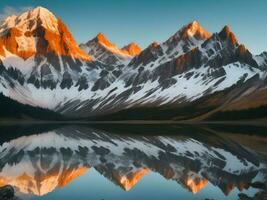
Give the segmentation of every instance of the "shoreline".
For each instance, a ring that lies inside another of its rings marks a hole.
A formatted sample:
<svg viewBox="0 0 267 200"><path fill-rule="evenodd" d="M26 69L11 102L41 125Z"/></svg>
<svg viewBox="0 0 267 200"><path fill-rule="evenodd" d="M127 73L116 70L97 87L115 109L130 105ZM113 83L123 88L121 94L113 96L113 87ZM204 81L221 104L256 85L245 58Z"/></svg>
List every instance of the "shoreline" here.
<svg viewBox="0 0 267 200"><path fill-rule="evenodd" d="M149 125L164 124L168 124L189 125L244 125L263 126L267 126L267 120L250 120L230 121L184 121L162 120L131 120L109 121L78 121L74 120L66 121L56 121L34 120L35 121L27 120L23 120L19 121L11 120L5 120L1 121L0 119L0 126L3 125L23 125L54 124L78 125L103 124L124 124Z"/></svg>

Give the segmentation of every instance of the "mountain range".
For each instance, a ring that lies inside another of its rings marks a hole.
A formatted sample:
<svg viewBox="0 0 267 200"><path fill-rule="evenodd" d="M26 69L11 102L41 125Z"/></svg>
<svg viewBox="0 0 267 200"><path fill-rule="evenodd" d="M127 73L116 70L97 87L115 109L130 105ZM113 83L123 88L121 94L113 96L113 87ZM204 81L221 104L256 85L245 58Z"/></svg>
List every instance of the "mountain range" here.
<svg viewBox="0 0 267 200"><path fill-rule="evenodd" d="M254 56L244 45L239 43L233 32L226 26L216 33L212 34L203 29L198 22L193 21L183 27L162 43L153 42L146 48L142 50L133 42L121 48L110 42L101 32L94 38L85 43L78 45L63 22L47 9L42 7L37 7L18 16L9 16L0 23L0 92L12 102L16 101L20 104L30 106L33 114L37 109L59 115L64 119L122 120L127 119L196 120L217 120L262 118L266 117L267 107L266 83L267 79L267 52ZM0 115L5 117L5 113ZM4 105L9 106L8 102Z"/></svg>

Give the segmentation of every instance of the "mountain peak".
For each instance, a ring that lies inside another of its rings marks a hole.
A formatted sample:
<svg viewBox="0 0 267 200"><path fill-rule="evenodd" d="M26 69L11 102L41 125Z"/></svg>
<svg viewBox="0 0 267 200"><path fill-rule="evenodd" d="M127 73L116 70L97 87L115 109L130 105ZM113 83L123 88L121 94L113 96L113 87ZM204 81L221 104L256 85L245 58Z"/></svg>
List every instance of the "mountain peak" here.
<svg viewBox="0 0 267 200"><path fill-rule="evenodd" d="M55 17L53 13L51 12L46 8L39 6L31 10L26 12L27 13L31 12L29 13L37 15L42 16L49 16L47 15L53 16Z"/></svg>
<svg viewBox="0 0 267 200"><path fill-rule="evenodd" d="M200 24L196 21L194 20L190 22L185 26L188 30L189 29L195 28L196 29L200 27Z"/></svg>
<svg viewBox="0 0 267 200"><path fill-rule="evenodd" d="M230 33L231 31L229 25L225 25L222 29L221 32L223 32Z"/></svg>
<svg viewBox="0 0 267 200"><path fill-rule="evenodd" d="M210 33L203 29L197 21L193 21L188 24L184 26L180 29L165 42L164 43L168 45L175 46L179 44L181 40L190 40L193 38L199 41L203 41L209 38L210 38Z"/></svg>
<svg viewBox="0 0 267 200"><path fill-rule="evenodd" d="M95 37L84 44L79 45L83 50L89 54L94 56L95 59L109 65L115 65L129 62L129 61L135 54L139 53L138 49L133 44L125 46L125 47L121 49L116 45L112 43L106 38L104 34L100 32Z"/></svg>
<svg viewBox="0 0 267 200"><path fill-rule="evenodd" d="M238 47L238 52L242 55L244 55L247 51L247 50L244 44L240 44Z"/></svg>
<svg viewBox="0 0 267 200"><path fill-rule="evenodd" d="M199 191L207 185L208 181L207 179L200 177L199 177L195 175L190 175L192 176L186 176L184 182L187 188L194 194L198 193Z"/></svg>
<svg viewBox="0 0 267 200"><path fill-rule="evenodd" d="M122 48L122 50L126 51L129 55L134 56L138 55L139 53L140 55L141 49L136 43L132 42L133 43L130 43Z"/></svg>
<svg viewBox="0 0 267 200"><path fill-rule="evenodd" d="M230 43L234 46L236 46L238 42L235 36L231 31L229 26L227 25L225 26L224 26L222 30L219 33L219 37L224 40L230 41Z"/></svg>
<svg viewBox="0 0 267 200"><path fill-rule="evenodd" d="M150 171L150 169L145 167L143 167L133 171L132 171L126 174L118 174L118 175L113 177L115 182L116 183L126 191L130 191L130 190L143 176L147 175Z"/></svg>
<svg viewBox="0 0 267 200"><path fill-rule="evenodd" d="M110 45L110 43L107 39L104 34L100 32L100 34L99 32L95 38L98 42L107 43L109 43Z"/></svg>
<svg viewBox="0 0 267 200"><path fill-rule="evenodd" d="M42 26L43 27L50 30L50 31L58 33L57 19L54 14L47 9L43 7L36 7L36 8L26 11L18 16L12 15L14 16L7 17L1 25L0 28L0 33L1 33L11 28L15 28L23 32L30 31L32 31L38 27Z"/></svg>
<svg viewBox="0 0 267 200"><path fill-rule="evenodd" d="M92 41L95 41L96 42L103 46L105 46L106 48L110 48L114 49L112 48L118 49L118 47L114 44L111 43L102 32L99 32L96 36ZM91 41L87 42L90 43Z"/></svg>
<svg viewBox="0 0 267 200"><path fill-rule="evenodd" d="M153 49L158 47L160 45L155 41L153 41L150 45L151 49L152 47Z"/></svg>
<svg viewBox="0 0 267 200"><path fill-rule="evenodd" d="M32 56L37 55L45 55L52 54L60 56L67 56L76 59L80 59L88 61L91 60L91 57L82 51L78 46L73 38L71 34L61 20L57 19L54 14L45 8L41 7L38 7L31 10L25 12L18 16L14 16L8 17L4 21L0 26L0 55L4 57L8 54L16 55L24 59L27 59Z"/></svg>
<svg viewBox="0 0 267 200"><path fill-rule="evenodd" d="M100 32L101 33L98 33L94 39L90 40L86 43L87 47L89 47L92 45L94 46L96 42L99 46L100 45L113 54L114 54L125 57L131 57L136 55L140 53L141 50L136 43L131 43L127 45L120 49L118 46L112 43L106 38L104 34Z"/></svg>
<svg viewBox="0 0 267 200"><path fill-rule="evenodd" d="M201 27L199 23L196 21L192 21L181 29L182 37L185 38L196 37L200 39L206 39L210 37L210 33L209 33Z"/></svg>

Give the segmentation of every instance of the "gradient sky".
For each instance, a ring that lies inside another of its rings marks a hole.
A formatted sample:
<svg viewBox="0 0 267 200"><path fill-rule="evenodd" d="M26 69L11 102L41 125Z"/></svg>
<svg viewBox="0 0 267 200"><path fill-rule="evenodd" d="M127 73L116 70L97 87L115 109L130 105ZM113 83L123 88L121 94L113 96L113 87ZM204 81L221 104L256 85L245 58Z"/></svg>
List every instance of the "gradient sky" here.
<svg viewBox="0 0 267 200"><path fill-rule="evenodd" d="M0 18L13 13L17 13L30 7L41 6L48 8L51 11L66 24L78 43L85 42L92 38L99 32L103 32L110 41L117 44L120 47L132 41L137 42L143 49L153 41L161 42L164 41L184 25L193 20L198 21L204 29L212 33L217 32L225 25L228 24L237 37L240 43L244 43L251 52L257 54L267 50L267 26L266 22L267 16L267 0L184 0L22 0L0 0Z"/></svg>

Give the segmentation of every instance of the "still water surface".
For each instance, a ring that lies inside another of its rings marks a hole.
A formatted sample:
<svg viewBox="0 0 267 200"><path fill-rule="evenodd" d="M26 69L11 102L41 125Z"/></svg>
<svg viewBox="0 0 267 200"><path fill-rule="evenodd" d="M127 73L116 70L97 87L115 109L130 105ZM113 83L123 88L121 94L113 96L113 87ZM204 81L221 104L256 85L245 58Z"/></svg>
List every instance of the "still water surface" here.
<svg viewBox="0 0 267 200"><path fill-rule="evenodd" d="M258 127L210 126L197 127L191 126L163 125L116 125L78 126L43 125L33 127L29 126L25 127L20 126L0 127L1 140L0 151L0 186L11 184L16 190L16 195L22 199L41 200L53 200L62 199L66 200L95 199L187 199L201 200L208 199L225 200L236 200L240 192L252 197L260 190L252 187L251 183L259 182L267 185L267 129Z"/></svg>

